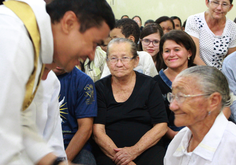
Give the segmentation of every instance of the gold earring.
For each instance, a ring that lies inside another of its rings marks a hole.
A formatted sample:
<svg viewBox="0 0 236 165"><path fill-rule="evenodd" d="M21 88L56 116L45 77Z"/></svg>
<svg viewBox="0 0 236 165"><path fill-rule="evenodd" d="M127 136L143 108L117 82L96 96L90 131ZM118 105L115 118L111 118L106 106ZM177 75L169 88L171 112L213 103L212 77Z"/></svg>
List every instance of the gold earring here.
<svg viewBox="0 0 236 165"><path fill-rule="evenodd" d="M188 60L190 60L190 57L188 57Z"/></svg>

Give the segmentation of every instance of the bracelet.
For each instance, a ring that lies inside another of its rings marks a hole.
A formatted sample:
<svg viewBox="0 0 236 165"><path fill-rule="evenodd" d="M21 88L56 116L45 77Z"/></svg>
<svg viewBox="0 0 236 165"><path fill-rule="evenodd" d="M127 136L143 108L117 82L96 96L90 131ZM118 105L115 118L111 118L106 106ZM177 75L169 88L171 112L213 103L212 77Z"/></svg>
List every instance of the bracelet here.
<svg viewBox="0 0 236 165"><path fill-rule="evenodd" d="M54 161L52 165L57 165L65 160L63 157L57 157Z"/></svg>

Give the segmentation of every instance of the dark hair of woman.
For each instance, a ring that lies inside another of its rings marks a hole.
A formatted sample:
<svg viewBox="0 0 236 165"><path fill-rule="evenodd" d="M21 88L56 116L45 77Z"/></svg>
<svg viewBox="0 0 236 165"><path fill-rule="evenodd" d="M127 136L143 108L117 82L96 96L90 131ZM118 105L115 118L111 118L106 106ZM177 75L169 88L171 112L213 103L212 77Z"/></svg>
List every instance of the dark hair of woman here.
<svg viewBox="0 0 236 165"><path fill-rule="evenodd" d="M163 54L163 46L166 41L169 40L173 41L182 46L184 46L187 51L191 50L192 55L188 61L188 67L195 66L194 61L194 59L196 55L196 46L192 38L186 32L179 30L173 30L163 36L161 39L159 47L159 53L156 60L156 66L158 71L160 71L162 69L166 69L167 67L165 63L164 62L162 54Z"/></svg>

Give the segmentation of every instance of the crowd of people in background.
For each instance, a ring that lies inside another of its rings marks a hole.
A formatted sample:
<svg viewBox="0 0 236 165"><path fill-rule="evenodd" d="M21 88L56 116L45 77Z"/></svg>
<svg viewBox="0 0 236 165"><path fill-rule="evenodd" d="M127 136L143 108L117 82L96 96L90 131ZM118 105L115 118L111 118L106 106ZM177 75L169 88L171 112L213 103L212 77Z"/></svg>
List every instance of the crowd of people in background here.
<svg viewBox="0 0 236 165"><path fill-rule="evenodd" d="M120 19L116 19L108 3L104 0L99 1L89 0L44 0L37 0L33 2L29 0L5 1L0 7L0 63L0 70L1 81L0 98L2 102L0 106L0 135L1 153L0 164L9 165L23 164L52 165L78 164L99 165L179 165L220 164L235 165L236 124L236 19L232 21L225 16L233 8L233 0L205 0L207 11L189 16L184 22L177 16L162 16L143 22L139 14L132 17L124 14Z"/></svg>

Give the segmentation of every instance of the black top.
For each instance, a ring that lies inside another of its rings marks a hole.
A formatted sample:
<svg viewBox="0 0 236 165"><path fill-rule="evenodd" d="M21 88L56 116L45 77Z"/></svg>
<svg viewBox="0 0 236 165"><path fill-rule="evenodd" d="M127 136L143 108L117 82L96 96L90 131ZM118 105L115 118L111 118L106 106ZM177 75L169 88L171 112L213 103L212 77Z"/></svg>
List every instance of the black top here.
<svg viewBox="0 0 236 165"><path fill-rule="evenodd" d="M132 146L137 143L144 134L152 128L154 123L155 124L164 122L168 122L164 102L157 82L150 77L137 72L136 72L136 81L135 86L131 95L125 102L121 103L117 103L114 98L112 91L111 82L111 75L100 80L95 83L96 88L97 92L98 108L98 115L95 119L94 123L105 124L106 133L113 141L118 147Z"/></svg>

